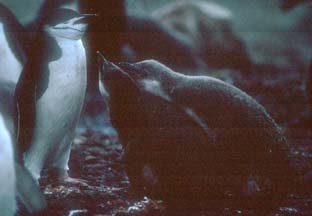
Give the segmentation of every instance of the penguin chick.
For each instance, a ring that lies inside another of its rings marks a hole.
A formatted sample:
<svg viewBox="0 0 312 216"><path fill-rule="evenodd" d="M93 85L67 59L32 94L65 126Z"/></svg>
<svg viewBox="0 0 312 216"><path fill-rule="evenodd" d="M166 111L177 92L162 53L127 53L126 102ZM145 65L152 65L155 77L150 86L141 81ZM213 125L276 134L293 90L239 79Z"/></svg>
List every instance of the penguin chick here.
<svg viewBox="0 0 312 216"><path fill-rule="evenodd" d="M44 42L50 44L41 44L47 47L52 47L59 52L55 55L42 63L42 67L36 66L37 61L31 61L26 64L23 73L30 74L34 67L38 70L35 82L35 88L31 87L27 90L27 79L22 79L17 92L18 98L25 98L24 92L28 90L28 92L35 100L33 113L34 127L34 132L29 146L18 146L25 149L24 158L25 164L32 174L35 179L39 179L41 170L47 163L51 179L56 178L57 181L62 182L78 183L80 181L68 177L68 163L70 155L71 146L74 135L75 129L79 119L86 91L87 78L85 49L81 40L87 28L85 17L70 9L58 9L53 12L53 16L47 18L44 28L47 38ZM19 107L27 107L27 97L26 100L21 100ZM29 110L25 114L21 108L20 115L25 116ZM43 54L48 56L49 48ZM33 83L28 84L33 86Z"/></svg>
<svg viewBox="0 0 312 216"><path fill-rule="evenodd" d="M270 202L274 204L279 201L298 180L297 172L291 165L289 161L289 147L278 126L261 105L244 92L235 87L215 78L204 76L188 76L177 73L157 61L149 60L133 64L121 63L117 66L105 60L101 71L102 80L109 94L110 117L119 134L122 143L125 148L126 166L130 181L136 186L141 183L141 168L146 164L150 165L158 180L161 193L164 198L175 206L185 202L192 205L203 204L212 198L233 197L237 198L248 197L246 203L253 205L250 198L256 198L273 197Z"/></svg>
<svg viewBox="0 0 312 216"><path fill-rule="evenodd" d="M121 141L125 148L124 160L128 176L135 190L141 190L145 187L152 193L163 196L166 198L180 196L198 196L201 189L200 185L204 185L207 180L204 176L193 178L189 178L188 182L182 181L185 176L191 176L191 172L199 172L206 173L211 172L205 168L207 167L199 165L211 160L213 155L208 156L214 147L206 144L212 141L207 138L207 128L201 126L189 116L185 114L183 109L170 103L162 98L140 90L133 80L119 68L112 64L107 64L105 71L101 76L109 95L108 102L110 110L110 116L113 124L118 131ZM158 180L147 180L139 177L145 169L148 163L152 169L156 173ZM202 146L197 148L189 144L196 142L196 146ZM179 191L178 187L186 187L184 191ZM202 148L207 149L207 154L202 151ZM154 190L161 186L161 191ZM145 147L149 148L149 152L145 151ZM198 156L193 158L192 152ZM180 162L180 157L186 159ZM194 136L189 136L189 131ZM180 150L175 149L178 145ZM176 179L172 182L170 179ZM180 127L181 124L186 126ZM159 171L162 166L163 170ZM169 145L162 145L166 143Z"/></svg>

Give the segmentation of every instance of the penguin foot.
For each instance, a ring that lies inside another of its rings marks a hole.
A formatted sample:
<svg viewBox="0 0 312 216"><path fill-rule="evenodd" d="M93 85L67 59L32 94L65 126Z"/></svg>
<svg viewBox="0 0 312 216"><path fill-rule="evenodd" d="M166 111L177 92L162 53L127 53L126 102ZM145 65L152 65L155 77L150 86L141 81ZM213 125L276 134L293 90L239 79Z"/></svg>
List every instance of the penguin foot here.
<svg viewBox="0 0 312 216"><path fill-rule="evenodd" d="M254 180L249 180L247 183L247 191L246 189L247 195L251 195L260 193L261 192L259 184Z"/></svg>
<svg viewBox="0 0 312 216"><path fill-rule="evenodd" d="M84 186L82 187L88 186L87 181L82 179L74 178L70 177L67 170L66 170L53 169L49 171L48 177L48 181L53 185L61 185L80 186Z"/></svg>
<svg viewBox="0 0 312 216"><path fill-rule="evenodd" d="M252 174L248 177L247 182L247 183L244 190L245 194L246 195L250 197L253 196L258 196L264 193L264 189L260 183L260 177L254 174Z"/></svg>
<svg viewBox="0 0 312 216"><path fill-rule="evenodd" d="M69 185L82 186L86 187L84 186L88 186L88 184L86 180L75 178L67 177L67 178L59 180L59 183L62 184Z"/></svg>

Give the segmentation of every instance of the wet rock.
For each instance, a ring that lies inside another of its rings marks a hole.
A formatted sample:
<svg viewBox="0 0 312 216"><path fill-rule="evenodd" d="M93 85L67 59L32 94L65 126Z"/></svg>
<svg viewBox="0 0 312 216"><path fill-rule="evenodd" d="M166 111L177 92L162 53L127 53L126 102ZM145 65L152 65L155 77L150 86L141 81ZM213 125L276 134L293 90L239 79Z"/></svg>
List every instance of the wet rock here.
<svg viewBox="0 0 312 216"><path fill-rule="evenodd" d="M87 212L88 214L88 210L84 210L86 209L82 210L73 210L69 211L69 212L68 216L85 215L86 215ZM84 213L86 214L81 214Z"/></svg>
<svg viewBox="0 0 312 216"><path fill-rule="evenodd" d="M121 208L117 211L115 215L118 216L131 216L150 215L160 215L164 208L161 204L161 201L155 201L150 199L146 197L144 197L144 199L140 201L134 203L126 208Z"/></svg>

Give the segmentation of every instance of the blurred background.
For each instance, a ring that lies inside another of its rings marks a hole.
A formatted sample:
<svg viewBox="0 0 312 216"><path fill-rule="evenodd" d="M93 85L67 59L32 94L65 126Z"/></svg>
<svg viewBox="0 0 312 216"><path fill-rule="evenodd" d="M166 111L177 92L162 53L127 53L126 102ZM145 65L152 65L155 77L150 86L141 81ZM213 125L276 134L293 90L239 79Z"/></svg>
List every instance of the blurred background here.
<svg viewBox="0 0 312 216"><path fill-rule="evenodd" d="M236 0L238 1L222 0L214 1L202 0L208 2L214 2L228 10L231 14L230 20L234 33L246 44L249 53L254 61L258 63L268 63L272 62L282 67L300 67L298 63L306 65L311 55L311 47L312 41L311 32L312 26L311 19L311 7L307 4L301 4L287 11L282 10L281 6L284 0L266 0L262 1L252 0ZM195 2L191 0L160 0L156 1L152 0L126 0L126 9L129 14L138 14L144 16L153 16L161 19L157 14L168 4L176 2ZM44 0L22 0L24 1L0 0L12 10L22 23L27 24L35 18L41 5L43 4Z"/></svg>

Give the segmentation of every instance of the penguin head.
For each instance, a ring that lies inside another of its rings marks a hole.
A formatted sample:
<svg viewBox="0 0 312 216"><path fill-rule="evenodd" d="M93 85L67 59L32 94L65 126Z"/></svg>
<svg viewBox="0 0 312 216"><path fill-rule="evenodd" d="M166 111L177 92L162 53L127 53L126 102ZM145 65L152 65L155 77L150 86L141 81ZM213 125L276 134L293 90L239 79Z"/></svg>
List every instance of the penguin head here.
<svg viewBox="0 0 312 216"><path fill-rule="evenodd" d="M118 63L118 66L124 70L129 76L138 82L140 82L147 79L149 80L153 80L163 82L169 77L171 73L176 73L173 71L165 65L155 60L145 60L135 63L130 63L122 62Z"/></svg>
<svg viewBox="0 0 312 216"><path fill-rule="evenodd" d="M170 101L169 92L174 83L177 79L175 78L180 75L163 64L155 60L145 60L133 64L129 63L122 62L118 64L121 69L132 78L140 89L161 97Z"/></svg>
<svg viewBox="0 0 312 216"><path fill-rule="evenodd" d="M102 95L106 100L107 102L111 102L112 99L116 98L120 101L126 101L138 96L140 94L139 89L134 80L122 69L113 63L107 60L101 54L99 74L100 78L99 85L100 83L100 91Z"/></svg>
<svg viewBox="0 0 312 216"><path fill-rule="evenodd" d="M93 15L80 14L77 12L73 10L65 8L59 8L50 13L50 15L46 18L45 25L45 31L50 35L53 37L58 38L64 38L72 40L78 40L82 38L87 29L87 17L91 16Z"/></svg>
<svg viewBox="0 0 312 216"><path fill-rule="evenodd" d="M135 130L144 124L146 115L142 101L142 90L138 87L133 79L119 67L111 62L107 61L105 58L101 58L100 69L100 86L105 86L108 94L108 98L104 98L107 105L111 123L112 123L119 133L120 133L119 138L121 142L124 147L131 143L132 138L136 138L138 130Z"/></svg>

